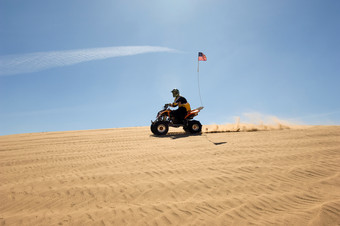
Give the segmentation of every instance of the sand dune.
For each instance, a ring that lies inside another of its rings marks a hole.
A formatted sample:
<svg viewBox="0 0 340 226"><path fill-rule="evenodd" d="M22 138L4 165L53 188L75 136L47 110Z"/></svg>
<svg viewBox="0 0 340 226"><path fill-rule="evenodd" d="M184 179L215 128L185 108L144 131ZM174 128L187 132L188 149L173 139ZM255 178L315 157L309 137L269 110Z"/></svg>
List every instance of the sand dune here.
<svg viewBox="0 0 340 226"><path fill-rule="evenodd" d="M230 132L210 133L214 129L205 126L203 135L188 135L179 130L173 130L165 137L153 137L147 127L81 131L41 133L0 136L0 225L340 225L340 126L316 126L315 127L266 129L266 131L250 130L255 132Z"/></svg>

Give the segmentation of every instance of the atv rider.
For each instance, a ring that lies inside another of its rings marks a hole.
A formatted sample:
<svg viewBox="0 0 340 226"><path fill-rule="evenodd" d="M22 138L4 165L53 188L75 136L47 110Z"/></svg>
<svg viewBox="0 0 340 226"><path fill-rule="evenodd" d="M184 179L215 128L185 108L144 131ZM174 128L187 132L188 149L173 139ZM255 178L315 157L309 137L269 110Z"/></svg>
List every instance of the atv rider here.
<svg viewBox="0 0 340 226"><path fill-rule="evenodd" d="M177 107L178 105L178 109L174 110L171 112L170 116L175 118L174 123L182 123L185 117L189 111L191 111L190 105L185 98L179 95L179 91L178 89L174 89L170 92L172 92L173 96L175 99L173 103L168 105L172 107Z"/></svg>

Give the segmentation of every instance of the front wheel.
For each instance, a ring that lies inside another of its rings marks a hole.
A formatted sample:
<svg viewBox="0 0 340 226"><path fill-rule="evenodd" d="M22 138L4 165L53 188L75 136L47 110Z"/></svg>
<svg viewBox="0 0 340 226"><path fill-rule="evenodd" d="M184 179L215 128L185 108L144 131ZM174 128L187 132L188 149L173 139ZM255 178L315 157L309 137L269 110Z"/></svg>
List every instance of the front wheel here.
<svg viewBox="0 0 340 226"><path fill-rule="evenodd" d="M189 121L188 124L187 130L191 133L200 133L202 129L202 126L200 122L195 120L191 121Z"/></svg>
<svg viewBox="0 0 340 226"><path fill-rule="evenodd" d="M161 121L160 121L153 123L151 126L151 130L153 134L158 135L166 135L168 131L169 127L167 122Z"/></svg>

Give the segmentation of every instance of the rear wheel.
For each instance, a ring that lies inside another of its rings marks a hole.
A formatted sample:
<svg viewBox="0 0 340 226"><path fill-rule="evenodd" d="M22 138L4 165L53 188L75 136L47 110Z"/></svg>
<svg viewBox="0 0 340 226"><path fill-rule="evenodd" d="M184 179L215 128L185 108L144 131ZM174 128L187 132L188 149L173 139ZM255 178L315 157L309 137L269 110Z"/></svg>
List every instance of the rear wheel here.
<svg viewBox="0 0 340 226"><path fill-rule="evenodd" d="M162 121L158 121L151 125L151 132L152 130L153 134L158 135L166 135L168 131L169 127L167 122Z"/></svg>
<svg viewBox="0 0 340 226"><path fill-rule="evenodd" d="M184 125L183 128L185 132L190 132L189 129L189 127Z"/></svg>
<svg viewBox="0 0 340 226"><path fill-rule="evenodd" d="M202 128L202 126L200 122L195 120L191 121L189 121L188 126L188 128L187 128L190 133L200 133Z"/></svg>

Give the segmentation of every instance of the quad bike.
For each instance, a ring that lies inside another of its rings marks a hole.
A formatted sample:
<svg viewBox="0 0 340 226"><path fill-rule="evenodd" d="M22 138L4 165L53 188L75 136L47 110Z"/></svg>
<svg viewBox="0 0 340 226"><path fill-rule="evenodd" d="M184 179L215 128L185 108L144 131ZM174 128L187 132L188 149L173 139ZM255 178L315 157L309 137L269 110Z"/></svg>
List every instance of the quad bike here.
<svg viewBox="0 0 340 226"><path fill-rule="evenodd" d="M175 118L170 115L171 113L171 109L170 109L168 104L166 104L162 110L158 112L157 116L155 121L151 121L151 127L150 127L153 134L158 135L166 135L169 129L169 126L174 127L178 127L183 126L183 129L187 132L189 132L193 134L201 132L202 126L200 122L192 119L196 116L197 116L199 112L204 108L202 107L189 111L182 122L179 122L175 120Z"/></svg>

